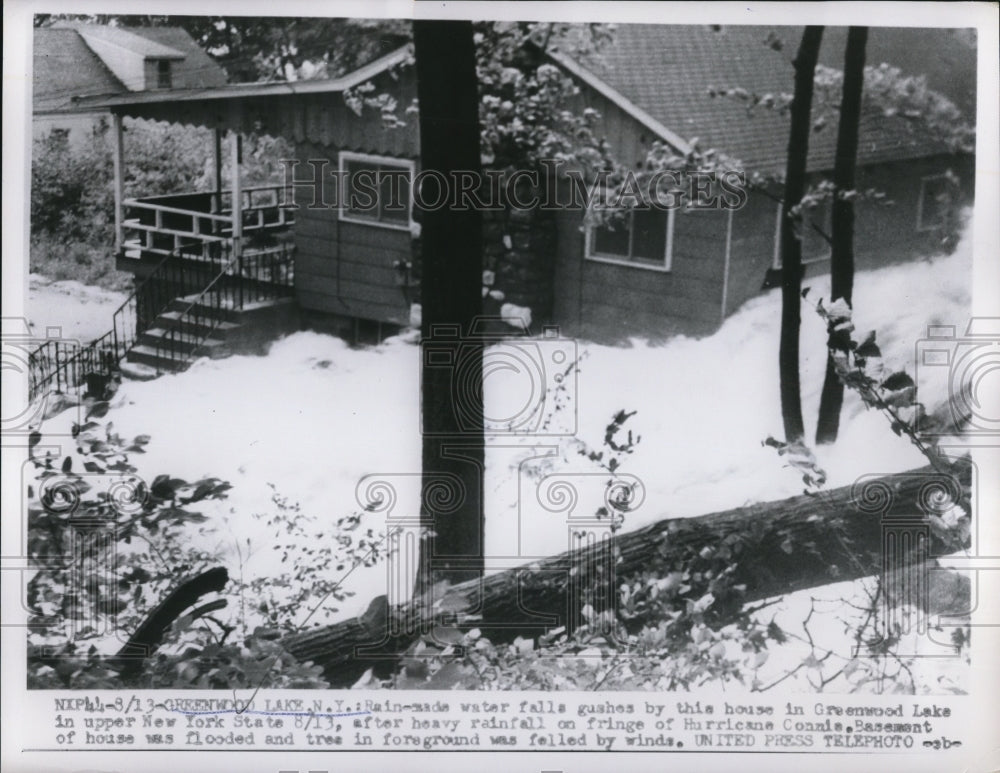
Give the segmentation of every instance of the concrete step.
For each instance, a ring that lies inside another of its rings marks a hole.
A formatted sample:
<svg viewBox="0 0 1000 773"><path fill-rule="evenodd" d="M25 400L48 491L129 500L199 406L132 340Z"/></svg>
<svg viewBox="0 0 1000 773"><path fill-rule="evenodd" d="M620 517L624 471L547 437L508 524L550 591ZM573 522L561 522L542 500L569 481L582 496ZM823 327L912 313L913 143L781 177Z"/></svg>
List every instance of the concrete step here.
<svg viewBox="0 0 1000 773"><path fill-rule="evenodd" d="M168 329L157 327L149 329L139 336L139 342L152 348L159 348L163 356L169 357L172 350L184 355L219 357L229 352L225 341L214 337L204 338L200 335L191 335L180 333L171 337Z"/></svg>
<svg viewBox="0 0 1000 773"><path fill-rule="evenodd" d="M201 298L197 294L175 298L168 307L168 311L187 312L196 307L199 315L234 322L239 322L240 314L240 308L230 299L224 298L217 304L212 300Z"/></svg>
<svg viewBox="0 0 1000 773"><path fill-rule="evenodd" d="M204 336L211 334L211 337L224 340L240 328L240 323L212 317L198 317L180 310L169 310L157 316L155 327L165 329L177 329L186 334Z"/></svg>
<svg viewBox="0 0 1000 773"><path fill-rule="evenodd" d="M119 363L119 369L123 377L133 380L144 381L155 379L162 371L150 365L137 361L130 361L127 358Z"/></svg>
<svg viewBox="0 0 1000 773"><path fill-rule="evenodd" d="M188 365L187 361L175 361L161 355L156 348L143 344L136 344L129 352L126 358L126 362L149 366L155 370L157 375L166 372L179 372L185 370Z"/></svg>

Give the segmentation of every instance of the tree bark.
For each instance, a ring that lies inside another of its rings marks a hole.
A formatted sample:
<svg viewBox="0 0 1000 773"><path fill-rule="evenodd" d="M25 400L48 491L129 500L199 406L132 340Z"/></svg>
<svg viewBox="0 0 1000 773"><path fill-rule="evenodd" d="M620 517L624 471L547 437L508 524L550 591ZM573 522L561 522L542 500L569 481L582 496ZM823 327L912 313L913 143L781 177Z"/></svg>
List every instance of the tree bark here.
<svg viewBox="0 0 1000 773"><path fill-rule="evenodd" d="M796 234L796 221L801 222L800 218L789 217L789 211L800 203L805 193L809 136L811 129L811 111L815 70L823 33L823 26L806 26L794 63L795 75L793 99L790 110L791 122L787 154L784 197L781 210L780 251L782 266L782 319L779 352L780 397L786 441L790 443L803 440L805 433L802 414L799 365L799 352L802 264L800 235Z"/></svg>
<svg viewBox="0 0 1000 773"><path fill-rule="evenodd" d="M862 479L852 486L685 519L666 519L615 538L620 555L614 574L621 579L654 566L684 562L705 547L718 547L731 534L742 540L753 534L753 558L738 560L734 582L747 584L746 603L803 589L892 571L959 549L941 542L928 526L927 505L934 491L949 490L955 500L966 500L971 481L970 465L961 460L942 472L929 467L895 475ZM436 625L480 628L493 642L510 641L516 636L534 637L559 626L571 627L581 602L572 590L575 577L591 577L603 554L585 550L577 550L450 588L442 598L414 602L377 620L371 615L284 637L282 644L299 660L319 664L333 687L351 686L369 668L393 663L420 634ZM904 545L903 553L889 561L884 558L885 545ZM475 620L462 623L456 614L476 614ZM927 543L913 537L916 532L927 535ZM910 538L899 537L899 528L907 530Z"/></svg>
<svg viewBox="0 0 1000 773"><path fill-rule="evenodd" d="M854 205L852 200L841 198L840 193L854 190L868 27L849 27L846 45L842 99L839 119L834 172L834 196L832 210L831 299L843 298L851 307L854 276ZM817 425L816 444L833 444L838 436L844 386L837 374L832 357L828 356Z"/></svg>
<svg viewBox="0 0 1000 773"><path fill-rule="evenodd" d="M482 215L475 208L459 209L450 199L445 206L422 211L422 316L421 411L423 437L422 466L424 479L421 515L433 535L421 542L416 591L442 580L455 583L480 577L483 569L482 476L484 461L482 388L483 341L473 326L482 309ZM467 21L414 21L413 30L416 64L422 171L440 173L450 186L455 171L481 172L478 86L472 23ZM447 506L432 500L430 493L441 480L451 481ZM434 200L435 194L428 191L427 200Z"/></svg>

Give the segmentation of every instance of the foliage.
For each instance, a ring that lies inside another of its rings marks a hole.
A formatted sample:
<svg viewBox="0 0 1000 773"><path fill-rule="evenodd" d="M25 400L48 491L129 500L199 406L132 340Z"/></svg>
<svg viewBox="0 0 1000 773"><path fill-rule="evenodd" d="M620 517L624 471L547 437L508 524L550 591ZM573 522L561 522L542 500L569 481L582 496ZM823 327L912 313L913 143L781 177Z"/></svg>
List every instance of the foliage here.
<svg viewBox="0 0 1000 773"><path fill-rule="evenodd" d="M751 558L760 533L731 534L716 546L685 550L681 556L666 546L692 526L678 522L676 529L663 537L661 556L642 571L622 579L616 584L617 611L599 609L579 598L585 622L572 632L559 627L535 640L519 637L510 643L493 643L477 628L463 632L457 627L438 627L420 637L406 652L399 672L384 683L369 675L366 687L391 686L401 689L574 689L689 690L711 683L759 688L754 672L767 661L767 643L784 641L784 634L776 624L756 622L753 609L744 609L745 586L735 581L740 559ZM476 617L470 615L463 626L474 625ZM584 595L593 595L596 589L591 587Z"/></svg>
<svg viewBox="0 0 1000 773"><path fill-rule="evenodd" d="M66 132L53 130L33 141L31 203L31 270L56 279L75 279L92 284L121 287L129 276L114 269L114 193L112 148L107 121L101 119L88 134L73 142ZM209 189L214 185L211 153L205 130L126 119L124 147L125 197L147 196ZM263 136L251 136L245 139L243 179L249 185L280 181L282 173L277 160L291 155L286 141Z"/></svg>
<svg viewBox="0 0 1000 773"><path fill-rule="evenodd" d="M383 560L385 537L368 528L358 533L362 524L362 512L340 517L329 531L311 529L317 519L303 512L300 504L280 495L272 484L272 502L276 510L271 513L255 513L254 517L275 530L269 546L280 557L279 562L285 569L280 572L269 571L267 576L258 576L247 582L240 580L237 592L244 610L248 593L254 600L254 617L270 629L291 632L323 624L339 610L336 604L355 594L342 587L343 579L357 567L372 567ZM248 626L249 616L243 610L240 617L245 630ZM249 537L245 547L251 547Z"/></svg>
<svg viewBox="0 0 1000 773"><path fill-rule="evenodd" d="M137 677L126 678L106 660L109 635L135 629L179 578L201 572L219 561L219 555L196 548L212 532L200 507L225 497L230 484L212 477L189 481L161 474L147 484L139 477L128 456L143 453L150 437L122 438L109 423L103 425L96 420L107 414L108 402L88 401L86 420L74 428L76 452L62 458L33 452L41 437L32 435L30 463L34 473L27 490L28 557L33 573L27 585L28 629L28 683L30 687L111 688L128 684L141 687L300 687L325 685L318 668L297 662L264 631L256 631L238 644L225 642L231 628L210 616L185 615L177 621L158 652Z"/></svg>

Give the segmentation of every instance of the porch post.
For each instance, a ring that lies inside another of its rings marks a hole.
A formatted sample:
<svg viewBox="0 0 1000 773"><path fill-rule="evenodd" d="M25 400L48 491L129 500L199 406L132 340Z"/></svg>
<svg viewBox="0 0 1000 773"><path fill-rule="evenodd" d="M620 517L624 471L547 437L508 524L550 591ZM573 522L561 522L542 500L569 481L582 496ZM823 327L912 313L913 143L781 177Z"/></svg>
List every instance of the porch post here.
<svg viewBox="0 0 1000 773"><path fill-rule="evenodd" d="M213 187L212 210L215 214L221 212L222 176L222 137L223 129L216 127L213 131L214 138L213 149Z"/></svg>
<svg viewBox="0 0 1000 773"><path fill-rule="evenodd" d="M114 184L115 249L116 258L123 253L124 238L123 227L124 171L123 132L123 123L122 116L117 113L112 113L112 145Z"/></svg>
<svg viewBox="0 0 1000 773"><path fill-rule="evenodd" d="M232 227L233 257L238 259L242 252L242 190L240 180L240 171L242 156L242 136L238 130L233 130L231 146L231 175Z"/></svg>

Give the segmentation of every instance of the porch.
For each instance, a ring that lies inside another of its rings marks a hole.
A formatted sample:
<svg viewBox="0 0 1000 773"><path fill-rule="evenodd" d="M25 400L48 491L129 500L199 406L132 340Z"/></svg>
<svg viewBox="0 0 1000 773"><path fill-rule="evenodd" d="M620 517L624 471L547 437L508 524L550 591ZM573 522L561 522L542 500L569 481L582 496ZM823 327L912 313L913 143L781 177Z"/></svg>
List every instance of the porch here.
<svg viewBox="0 0 1000 773"><path fill-rule="evenodd" d="M189 192L124 199L122 203L121 225L122 233L118 264L119 270L135 271L137 260L149 259L158 260L172 254L181 255L192 259L217 260L222 253L233 253L234 234L238 233L245 239L244 250L289 240L289 230L294 224L294 213L282 204L290 199L290 190L284 185L261 185L240 190L239 225L234 222L233 190Z"/></svg>

